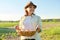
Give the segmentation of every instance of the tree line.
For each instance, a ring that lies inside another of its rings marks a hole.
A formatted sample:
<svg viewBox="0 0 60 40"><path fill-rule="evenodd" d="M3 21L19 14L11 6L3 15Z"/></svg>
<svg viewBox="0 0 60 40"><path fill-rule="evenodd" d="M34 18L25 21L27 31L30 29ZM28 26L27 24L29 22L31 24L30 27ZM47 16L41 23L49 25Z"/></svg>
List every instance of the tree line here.
<svg viewBox="0 0 60 40"><path fill-rule="evenodd" d="M43 22L60 22L60 19L42 19Z"/></svg>
<svg viewBox="0 0 60 40"><path fill-rule="evenodd" d="M42 19L42 22L60 22L60 19ZM15 21L1 21L0 19L0 22L19 22L19 20Z"/></svg>

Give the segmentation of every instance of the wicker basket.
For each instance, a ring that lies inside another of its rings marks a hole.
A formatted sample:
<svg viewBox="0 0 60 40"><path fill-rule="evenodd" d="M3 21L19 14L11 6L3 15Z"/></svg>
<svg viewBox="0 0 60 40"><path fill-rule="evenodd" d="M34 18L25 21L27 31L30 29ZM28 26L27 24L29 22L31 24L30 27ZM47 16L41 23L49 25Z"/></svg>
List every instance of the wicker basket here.
<svg viewBox="0 0 60 40"><path fill-rule="evenodd" d="M37 31L20 31L20 36L33 36L36 32Z"/></svg>

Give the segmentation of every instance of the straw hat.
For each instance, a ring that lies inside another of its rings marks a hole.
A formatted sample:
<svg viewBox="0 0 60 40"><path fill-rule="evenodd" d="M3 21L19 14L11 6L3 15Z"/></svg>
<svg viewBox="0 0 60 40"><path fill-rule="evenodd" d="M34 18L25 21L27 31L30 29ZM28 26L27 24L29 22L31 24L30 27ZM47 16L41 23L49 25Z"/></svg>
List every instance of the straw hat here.
<svg viewBox="0 0 60 40"><path fill-rule="evenodd" d="M25 7L25 9L29 7L30 6L34 6L34 8L38 7L30 1L30 2L27 3Z"/></svg>

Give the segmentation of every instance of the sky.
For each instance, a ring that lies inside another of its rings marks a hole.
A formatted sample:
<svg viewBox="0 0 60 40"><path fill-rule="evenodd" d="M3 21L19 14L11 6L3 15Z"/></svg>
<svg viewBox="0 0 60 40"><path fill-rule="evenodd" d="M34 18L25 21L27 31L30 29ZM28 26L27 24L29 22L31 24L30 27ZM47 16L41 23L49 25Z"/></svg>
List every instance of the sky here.
<svg viewBox="0 0 60 40"><path fill-rule="evenodd" d="M21 16L25 15L24 14L24 8L27 3L27 2L32 1L36 6L37 4L37 8L36 8L34 13L39 16L42 18L40 19L52 19L52 18L56 19L60 19L60 0L0 0L0 20L4 21L8 20L9 21L13 21L20 20Z"/></svg>

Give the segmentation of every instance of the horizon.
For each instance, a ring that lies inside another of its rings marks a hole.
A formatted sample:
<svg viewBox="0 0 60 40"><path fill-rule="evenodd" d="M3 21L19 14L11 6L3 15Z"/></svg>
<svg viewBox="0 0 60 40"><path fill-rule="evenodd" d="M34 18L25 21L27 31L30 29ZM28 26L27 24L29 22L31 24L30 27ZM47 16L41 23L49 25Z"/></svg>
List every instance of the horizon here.
<svg viewBox="0 0 60 40"><path fill-rule="evenodd" d="M18 20L0 20L1 21L20 21ZM49 19L40 19L43 20L51 20ZM56 20L60 20L60 18L58 19L54 19ZM53 18L52 20L54 20Z"/></svg>

